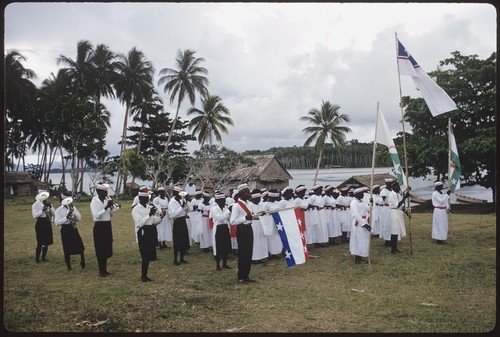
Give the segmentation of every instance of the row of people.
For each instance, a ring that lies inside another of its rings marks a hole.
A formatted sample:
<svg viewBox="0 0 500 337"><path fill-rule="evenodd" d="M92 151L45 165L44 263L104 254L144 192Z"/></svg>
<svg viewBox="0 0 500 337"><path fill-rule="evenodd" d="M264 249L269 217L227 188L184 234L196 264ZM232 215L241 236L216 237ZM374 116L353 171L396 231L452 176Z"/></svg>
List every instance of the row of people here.
<svg viewBox="0 0 500 337"><path fill-rule="evenodd" d="M218 191L214 196L198 190L192 198L179 187L174 187L172 199L167 198L164 188L158 188L158 195L153 199L147 189L142 188L132 206L132 217L134 221L134 229L142 260L141 279L145 282L151 280L147 275L149 262L156 259L156 247L165 248L167 240L173 242L175 266L186 262L185 255L194 241L205 251L213 250L217 270L231 269L227 263L228 254L238 252L238 266L243 258L242 274L238 276L238 281L244 283L249 279L248 263L259 263L265 259L280 256L283 248L279 235L268 213L283 208L298 207L304 211L306 227L306 244L320 246L327 244L349 243L351 254L355 256L355 262L360 263L368 254L369 249L366 245L366 232L384 239L393 253L398 253L397 244L406 234L403 216L405 201L409 196L409 192L401 193L399 184L392 179L387 179L384 186L373 186L370 201L368 188L343 188L338 190L330 186L314 186L309 194L303 184L294 189L287 187L281 191L254 189L251 193L248 185L244 185L244 201L241 187L229 197ZM73 206L70 195L63 196L61 205L56 211L48 201L48 192L42 192L38 197L32 208L33 217L37 219L35 227L37 240L36 262L45 261L48 247L53 241L49 218L54 217L56 226L61 226L61 234L65 259L68 269L71 269L70 255L81 254L80 265L85 268L84 246L75 223L81 220L81 213ZM112 255L112 241L111 216L120 207L107 197L107 184L99 184L90 206L94 223L93 236L100 277L111 275L107 270L107 261ZM446 207L447 198L442 196L433 216L433 236L440 243L446 239L447 227L441 213ZM234 204L241 214L246 206L251 220L244 217L241 225L232 213ZM442 183L436 181L436 189L433 195L433 204L439 195L450 196L442 193ZM247 238L251 228L251 251L248 247L248 240L243 240L245 247L240 246L238 233ZM244 203L237 203L240 198ZM434 225L440 222L441 226Z"/></svg>

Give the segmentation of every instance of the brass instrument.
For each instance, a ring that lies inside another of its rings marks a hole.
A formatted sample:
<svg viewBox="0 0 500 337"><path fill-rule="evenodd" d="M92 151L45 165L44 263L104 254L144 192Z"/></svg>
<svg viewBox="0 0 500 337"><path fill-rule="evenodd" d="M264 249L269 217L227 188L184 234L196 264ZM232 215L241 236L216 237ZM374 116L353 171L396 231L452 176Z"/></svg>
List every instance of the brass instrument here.
<svg viewBox="0 0 500 337"><path fill-rule="evenodd" d="M64 199L63 199L61 203L65 206L68 206L68 211L66 217L74 227L75 226L77 221L76 216L74 213L73 198L69 197Z"/></svg>
<svg viewBox="0 0 500 337"><path fill-rule="evenodd" d="M186 191L182 191L178 193L181 198L181 205L186 212L188 212L188 206L189 206L185 198L188 194Z"/></svg>
<svg viewBox="0 0 500 337"><path fill-rule="evenodd" d="M166 214L166 213L159 209L151 202L149 202L148 205L148 207L150 210L153 209L155 210L155 216L161 217L163 220L163 218Z"/></svg>
<svg viewBox="0 0 500 337"><path fill-rule="evenodd" d="M49 195L50 197L50 193L46 191L42 191L35 196L36 200L41 202L43 203L43 207L42 211L46 214L47 218L52 221L51 207L52 207L50 202L48 200Z"/></svg>
<svg viewBox="0 0 500 337"><path fill-rule="evenodd" d="M106 196L105 200L110 201L110 200L113 201L113 207L117 209L120 209L121 207L121 205L112 200L109 196Z"/></svg>

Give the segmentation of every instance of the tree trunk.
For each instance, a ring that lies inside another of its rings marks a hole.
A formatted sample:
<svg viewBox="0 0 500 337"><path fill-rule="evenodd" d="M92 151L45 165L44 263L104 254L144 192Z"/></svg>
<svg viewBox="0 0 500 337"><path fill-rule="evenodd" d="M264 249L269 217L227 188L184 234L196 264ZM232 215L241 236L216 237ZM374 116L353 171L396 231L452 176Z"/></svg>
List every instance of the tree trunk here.
<svg viewBox="0 0 500 337"><path fill-rule="evenodd" d="M323 150L324 149L321 149L319 155L317 163L315 177L314 176L313 187L316 184L318 173L321 161Z"/></svg>
<svg viewBox="0 0 500 337"><path fill-rule="evenodd" d="M168 136L167 143L166 143L163 155L166 155L168 151L168 147L172 137L173 132L174 132L178 116L180 107L181 101L179 100L177 108L175 117L173 120L173 122Z"/></svg>

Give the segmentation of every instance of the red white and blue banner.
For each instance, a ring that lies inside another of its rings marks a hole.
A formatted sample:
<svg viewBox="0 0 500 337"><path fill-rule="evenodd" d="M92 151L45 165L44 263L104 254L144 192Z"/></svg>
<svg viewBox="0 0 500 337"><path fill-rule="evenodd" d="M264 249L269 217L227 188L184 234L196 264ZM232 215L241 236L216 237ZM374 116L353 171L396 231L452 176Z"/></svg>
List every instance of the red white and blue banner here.
<svg viewBox="0 0 500 337"><path fill-rule="evenodd" d="M299 208L282 210L272 213L272 215L283 245L287 266L290 267L307 262L309 258L309 255L307 249L305 237L305 232L304 213Z"/></svg>

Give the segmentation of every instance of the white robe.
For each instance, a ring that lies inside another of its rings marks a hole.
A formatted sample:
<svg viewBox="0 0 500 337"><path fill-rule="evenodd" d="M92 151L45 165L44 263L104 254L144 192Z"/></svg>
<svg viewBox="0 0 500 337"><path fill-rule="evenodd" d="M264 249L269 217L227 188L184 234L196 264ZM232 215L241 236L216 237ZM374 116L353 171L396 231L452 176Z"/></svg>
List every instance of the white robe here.
<svg viewBox="0 0 500 337"><path fill-rule="evenodd" d="M355 198L354 197L350 204L350 211L352 219L351 226L351 234L349 244L349 249L352 255L356 255L358 256L365 257L369 256L369 247L370 233L367 229L362 227L362 226L367 224L367 220L368 216L367 211L367 205Z"/></svg>
<svg viewBox="0 0 500 337"><path fill-rule="evenodd" d="M163 218L161 222L157 225L158 237L158 241L167 241L172 242L172 228L170 223L170 219L168 215L168 208L169 200L166 196L163 200L159 195L153 199L153 204L159 211L163 210L167 211L166 215Z"/></svg>
<svg viewBox="0 0 500 337"><path fill-rule="evenodd" d="M267 238L264 234L263 228L260 220L252 220L253 238L253 247L252 260L255 261L261 260L268 257L268 249ZM254 214L258 213L264 210L264 205L261 203L257 204L251 203L249 205L249 210Z"/></svg>
<svg viewBox="0 0 500 337"><path fill-rule="evenodd" d="M273 231L271 235L266 236L268 245L268 250L271 255L277 255L281 253L283 248L282 242L278 232L276 226L273 226ZM270 211L275 210L280 208L280 204L276 201L277 202L268 202L268 205L267 210Z"/></svg>
<svg viewBox="0 0 500 337"><path fill-rule="evenodd" d="M317 207L316 209L310 209L310 216L312 235L312 243L326 243L329 241L328 236L328 231L327 222L325 218L324 205L325 202L322 196L318 195L311 195L308 199L310 205Z"/></svg>
<svg viewBox="0 0 500 337"><path fill-rule="evenodd" d="M392 222L390 206L388 200L388 196L391 191L387 189L382 189L380 192L380 196L382 199L381 203L382 205L379 211L380 233L380 238L386 241L390 241L391 237ZM384 198L385 196L385 200L383 200Z"/></svg>
<svg viewBox="0 0 500 337"><path fill-rule="evenodd" d="M211 206L210 205L206 205L202 203L202 204L199 205L199 209L203 210L202 211L202 216L201 220L202 228L202 233L200 237L200 248L203 249L209 248L213 246L214 244L212 239L213 235L213 231L214 230L209 227L209 212L211 208Z"/></svg>
<svg viewBox="0 0 500 337"><path fill-rule="evenodd" d="M448 229L448 218L447 214L448 206L449 195L435 190L432 194L432 203L434 207L432 221L432 238L436 240L441 240L443 241L447 239Z"/></svg>
<svg viewBox="0 0 500 337"><path fill-rule="evenodd" d="M395 191L391 191L388 196L388 202L391 209L391 235L398 235L398 240L406 236L406 232L404 219L404 215L403 211L399 208L397 206L403 197L401 193L396 193Z"/></svg>

